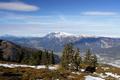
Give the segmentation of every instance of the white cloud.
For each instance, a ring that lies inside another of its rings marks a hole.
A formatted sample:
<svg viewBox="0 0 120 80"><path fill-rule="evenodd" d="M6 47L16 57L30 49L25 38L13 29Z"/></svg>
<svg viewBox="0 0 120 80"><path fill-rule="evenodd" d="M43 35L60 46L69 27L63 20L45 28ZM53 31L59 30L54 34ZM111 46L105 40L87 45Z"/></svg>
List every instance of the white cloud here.
<svg viewBox="0 0 120 80"><path fill-rule="evenodd" d="M40 8L34 5L27 4L20 2L0 2L0 9L5 10L9 10L22 11L35 11L39 9Z"/></svg>
<svg viewBox="0 0 120 80"><path fill-rule="evenodd" d="M118 14L119 13L113 12L108 12L96 11L90 11L86 12L82 12L82 15L93 16L114 16Z"/></svg>

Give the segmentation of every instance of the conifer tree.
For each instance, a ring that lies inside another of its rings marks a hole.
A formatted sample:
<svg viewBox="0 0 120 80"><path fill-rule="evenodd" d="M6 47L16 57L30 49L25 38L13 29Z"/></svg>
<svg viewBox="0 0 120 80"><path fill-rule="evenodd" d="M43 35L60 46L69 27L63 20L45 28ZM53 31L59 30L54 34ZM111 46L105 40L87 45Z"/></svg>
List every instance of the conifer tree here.
<svg viewBox="0 0 120 80"><path fill-rule="evenodd" d="M0 48L0 60L3 60L3 52Z"/></svg>
<svg viewBox="0 0 120 80"><path fill-rule="evenodd" d="M49 52L50 55L48 56L50 57L49 60L49 64L55 64L55 60L54 55L52 50L50 54Z"/></svg>
<svg viewBox="0 0 120 80"><path fill-rule="evenodd" d="M50 61L50 56L48 50L45 50L45 62L44 60L45 64L45 65L49 65Z"/></svg>
<svg viewBox="0 0 120 80"><path fill-rule="evenodd" d="M47 60L47 54L46 50L44 51L43 52L41 58L41 64L43 65L47 65L48 61Z"/></svg>
<svg viewBox="0 0 120 80"><path fill-rule="evenodd" d="M97 62L97 56L95 55L92 56L92 61L91 65L94 67L96 67L98 63Z"/></svg>
<svg viewBox="0 0 120 80"><path fill-rule="evenodd" d="M91 53L90 49L88 49L85 55L84 59L84 63L86 66L90 66L92 61L91 60L92 53Z"/></svg>
<svg viewBox="0 0 120 80"><path fill-rule="evenodd" d="M73 57L73 45L71 44L66 44L64 47L62 56L61 60L61 64L64 69L69 69L69 67L71 64Z"/></svg>
<svg viewBox="0 0 120 80"><path fill-rule="evenodd" d="M41 60L41 53L43 52L39 51L35 53L32 53L31 58L30 56L29 63L32 65L39 65Z"/></svg>
<svg viewBox="0 0 120 80"><path fill-rule="evenodd" d="M77 70L78 72L80 65L81 61L80 52L79 48L75 49L75 52L73 58L73 63L76 71Z"/></svg>
<svg viewBox="0 0 120 80"><path fill-rule="evenodd" d="M97 66L97 56L92 54L90 50L91 49L88 49L84 58L84 63L86 66L90 66L95 67Z"/></svg>
<svg viewBox="0 0 120 80"><path fill-rule="evenodd" d="M80 51L77 47L76 50L73 46L73 44L68 44L64 46L64 48L61 60L61 64L64 69L71 70L77 70L78 72L80 65L80 64L82 60L82 58L80 56Z"/></svg>

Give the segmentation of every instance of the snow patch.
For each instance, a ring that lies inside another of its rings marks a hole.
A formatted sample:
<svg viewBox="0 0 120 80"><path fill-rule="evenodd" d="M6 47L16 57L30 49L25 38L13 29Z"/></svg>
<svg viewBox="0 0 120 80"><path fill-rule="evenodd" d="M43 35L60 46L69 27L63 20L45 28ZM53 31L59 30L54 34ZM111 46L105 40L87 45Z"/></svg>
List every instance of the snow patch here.
<svg viewBox="0 0 120 80"><path fill-rule="evenodd" d="M1 64L0 62L0 66L5 67L11 68L22 67L26 68L27 67L37 69L43 69L47 68L45 65L32 66L30 65L25 65L13 64ZM54 66L49 66L48 65L48 69L52 70L56 70L58 68Z"/></svg>
<svg viewBox="0 0 120 80"><path fill-rule="evenodd" d="M114 77L115 78L120 79L120 75L115 74L108 72L104 73L108 76Z"/></svg>
<svg viewBox="0 0 120 80"><path fill-rule="evenodd" d="M83 72L86 70L84 69L79 70L82 72Z"/></svg>
<svg viewBox="0 0 120 80"><path fill-rule="evenodd" d="M88 75L89 76L85 76L85 80L106 80L98 77L95 77Z"/></svg>
<svg viewBox="0 0 120 80"><path fill-rule="evenodd" d="M105 72L105 74L101 73L100 74L96 73L95 74L100 77L103 78L109 77L109 76L113 77L117 79L120 79L120 75L119 75L115 73L114 74L110 72Z"/></svg>

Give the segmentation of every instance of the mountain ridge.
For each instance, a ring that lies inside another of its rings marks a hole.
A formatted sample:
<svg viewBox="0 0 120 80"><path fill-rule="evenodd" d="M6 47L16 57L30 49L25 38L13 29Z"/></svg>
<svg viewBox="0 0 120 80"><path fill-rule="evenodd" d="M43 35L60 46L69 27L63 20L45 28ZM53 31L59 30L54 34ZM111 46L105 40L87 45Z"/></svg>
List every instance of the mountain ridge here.
<svg viewBox="0 0 120 80"><path fill-rule="evenodd" d="M72 37L70 36L79 37L98 37L94 35L82 34L80 34L76 35L78 34L73 34L65 32L50 32L45 35L43 36L19 36L6 34L2 35L0 35L0 37L43 37L54 36L59 38L60 37Z"/></svg>
<svg viewBox="0 0 120 80"><path fill-rule="evenodd" d="M64 33L65 34L61 33L58 33L59 32L55 33L50 33L45 36L41 37L12 37L14 36L7 37L3 37L5 36L0 37L0 39L7 40L19 45L32 48L39 49L43 49L52 50L58 54L58 52L60 56L61 54L61 53L65 44L69 43L73 43L74 46L80 49L80 51L83 55L85 53L86 49L91 49L93 53L94 53L101 56L102 57L107 59L109 58L113 59L120 58L119 56L120 56L119 52L120 46L120 38L103 37L90 36L86 37L87 36L81 37L77 37L73 35L69 34L71 35ZM65 37L60 37L63 36ZM113 54L114 52L114 56Z"/></svg>
<svg viewBox="0 0 120 80"><path fill-rule="evenodd" d="M82 46L84 43L84 46L91 46L92 43L92 46L103 48L111 48L112 46L115 47L120 45L119 42L120 42L120 38L103 37L99 37L91 35L80 35L70 34L62 32L54 32L50 33L42 37L24 37L8 36L0 36L0 39L11 41L11 42L19 44L24 46L24 43L27 44L27 46L31 47L29 45L33 45L34 48L37 48L38 46L38 50L40 48L48 48L53 45L54 48L56 44L56 46L60 46L61 44L62 48L65 44L70 43L75 43L73 44ZM47 47L47 46L45 47L46 44L51 45ZM54 45L52 44L53 42L54 44Z"/></svg>

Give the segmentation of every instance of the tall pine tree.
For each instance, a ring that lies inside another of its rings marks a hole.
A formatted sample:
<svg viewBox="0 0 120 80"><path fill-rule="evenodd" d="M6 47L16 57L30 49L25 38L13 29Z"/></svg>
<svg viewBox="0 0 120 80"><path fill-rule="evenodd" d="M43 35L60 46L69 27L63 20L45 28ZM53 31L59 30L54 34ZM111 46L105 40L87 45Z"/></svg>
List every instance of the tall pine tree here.
<svg viewBox="0 0 120 80"><path fill-rule="evenodd" d="M61 60L61 64L64 69L71 70L77 70L78 72L80 64L82 60L81 59L80 55L80 51L77 47L76 50L73 46L73 44L68 44L66 45L65 45L62 56Z"/></svg>
<svg viewBox="0 0 120 80"><path fill-rule="evenodd" d="M98 63L97 60L97 56L95 55L92 56L92 61L91 66L96 67Z"/></svg>
<svg viewBox="0 0 120 80"><path fill-rule="evenodd" d="M89 49L88 49L84 58L84 63L86 66L90 66L95 67L97 66L97 56L92 54L91 50Z"/></svg>
<svg viewBox="0 0 120 80"><path fill-rule="evenodd" d="M80 52L79 48L76 48L73 56L73 65L74 63L73 67L76 68L74 69L78 71L80 66L80 64L82 60L80 56Z"/></svg>
<svg viewBox="0 0 120 80"><path fill-rule="evenodd" d="M50 57L49 60L49 64L55 64L55 60L54 55L52 50L50 54L49 52L50 55L48 56Z"/></svg>
<svg viewBox="0 0 120 80"><path fill-rule="evenodd" d="M86 53L84 58L84 62L85 66L90 66L91 64L91 60L92 54L90 49L88 49Z"/></svg>
<svg viewBox="0 0 120 80"><path fill-rule="evenodd" d="M61 60L61 64L63 68L68 70L70 65L71 65L72 60L73 56L73 44L69 43L71 44L66 44L64 47L62 56Z"/></svg>

